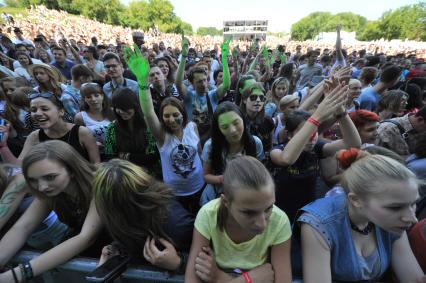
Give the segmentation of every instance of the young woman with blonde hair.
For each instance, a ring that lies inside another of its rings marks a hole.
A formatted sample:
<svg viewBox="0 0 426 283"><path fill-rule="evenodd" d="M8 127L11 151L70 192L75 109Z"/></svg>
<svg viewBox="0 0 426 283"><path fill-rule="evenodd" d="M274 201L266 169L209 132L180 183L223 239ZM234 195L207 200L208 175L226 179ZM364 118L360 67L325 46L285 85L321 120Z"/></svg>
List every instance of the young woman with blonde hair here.
<svg viewBox="0 0 426 283"><path fill-rule="evenodd" d="M302 213L298 220L301 227L301 237L303 264L303 276L304 282L361 281L379 281L390 265L400 282L426 282L426 278L411 250L408 240L406 231L417 221L415 214L416 208L416 202L419 197L418 188L419 184L415 175L399 162L388 157L351 150L342 163L348 168L342 173L341 185L346 193L317 200L301 209Z"/></svg>

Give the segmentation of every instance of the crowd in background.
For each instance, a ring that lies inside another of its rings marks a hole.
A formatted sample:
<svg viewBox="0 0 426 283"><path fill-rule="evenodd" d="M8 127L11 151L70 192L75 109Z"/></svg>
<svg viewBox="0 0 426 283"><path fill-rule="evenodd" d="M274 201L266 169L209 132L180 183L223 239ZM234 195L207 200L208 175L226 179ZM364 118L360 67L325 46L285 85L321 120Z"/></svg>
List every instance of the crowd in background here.
<svg viewBox="0 0 426 283"><path fill-rule="evenodd" d="M185 274L185 282L289 282L302 276L304 282L360 281L401 282L425 282L426 219L426 63L424 59L424 43L404 42L383 42L344 44L340 36L342 26L336 26L336 43L323 45L315 42L285 42L269 36L266 41L239 42L221 38L148 33L110 26L38 7L30 10L28 20L18 17L2 28L0 65L0 218L0 282L25 282L81 254L100 258L99 266L116 256L137 259L161 269ZM7 264L24 245L45 251L38 257L14 266Z"/></svg>

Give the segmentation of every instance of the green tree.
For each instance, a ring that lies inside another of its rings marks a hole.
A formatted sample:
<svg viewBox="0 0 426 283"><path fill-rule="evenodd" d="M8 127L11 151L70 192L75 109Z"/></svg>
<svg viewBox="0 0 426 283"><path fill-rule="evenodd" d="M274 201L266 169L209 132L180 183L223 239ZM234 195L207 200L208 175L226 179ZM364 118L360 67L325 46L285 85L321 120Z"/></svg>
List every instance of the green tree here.
<svg viewBox="0 0 426 283"><path fill-rule="evenodd" d="M120 20L119 13L123 11L124 7L119 0L93 0L89 1L85 0L72 0L72 8L77 11L78 11L84 16L102 22L110 24L114 24L116 25L120 24Z"/></svg>
<svg viewBox="0 0 426 283"><path fill-rule="evenodd" d="M379 28L378 21L369 21L359 33L357 33L357 38L358 40L367 41L378 39L380 39L382 34Z"/></svg>
<svg viewBox="0 0 426 283"><path fill-rule="evenodd" d="M408 39L424 41L426 40L426 2L420 2L422 3L411 5L407 5L394 10L389 11L384 13L378 22L378 27L382 34L382 37L386 39Z"/></svg>
<svg viewBox="0 0 426 283"><path fill-rule="evenodd" d="M343 30L351 32L355 31L357 32L361 30L366 26L367 20L365 17L355 14L351 12L342 12L344 13L339 13L335 15L333 15L327 23L324 31L330 32L331 31L335 31L337 25L341 24L343 28Z"/></svg>
<svg viewBox="0 0 426 283"><path fill-rule="evenodd" d="M331 20L332 16L330 12L314 12L303 18L291 26L291 39L298 40L302 41L314 38L318 34L323 31L326 31L327 23Z"/></svg>
<svg viewBox="0 0 426 283"><path fill-rule="evenodd" d="M215 28L216 27L199 27L196 32L197 34L202 36L207 35L215 36L218 35L222 35L223 33L223 31Z"/></svg>

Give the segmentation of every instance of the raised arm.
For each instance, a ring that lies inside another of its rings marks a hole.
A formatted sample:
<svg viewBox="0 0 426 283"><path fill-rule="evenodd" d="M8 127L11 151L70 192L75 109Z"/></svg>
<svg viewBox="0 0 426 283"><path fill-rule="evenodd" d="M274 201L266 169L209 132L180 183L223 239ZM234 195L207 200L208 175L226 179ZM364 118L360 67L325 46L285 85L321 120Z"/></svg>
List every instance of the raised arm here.
<svg viewBox="0 0 426 283"><path fill-rule="evenodd" d="M221 100L229 89L230 89L230 73L228 63L229 48L229 44L231 40L230 36L229 38L225 39L221 46L221 58L222 62L223 80L222 84L219 86L217 91L218 99Z"/></svg>
<svg viewBox="0 0 426 283"><path fill-rule="evenodd" d="M337 141L333 143L329 143L325 144L323 148L323 152L324 156L333 156L337 151L353 147L356 148L360 148L362 143L358 131L347 113L343 107L335 113L343 113L338 115L343 115L339 121L339 128L342 134L343 139Z"/></svg>
<svg viewBox="0 0 426 283"><path fill-rule="evenodd" d="M186 59L188 55L189 42L184 36L184 34L182 34L182 40L181 45L182 51L181 56L181 60L179 63L176 76L176 87L179 93L182 97L186 97L186 90L187 92L185 85L183 84L185 69L186 63Z"/></svg>
<svg viewBox="0 0 426 283"><path fill-rule="evenodd" d="M239 61L239 57L240 53L239 52L239 47L237 46L235 47L234 47L232 51L233 65L233 69L234 71L232 76L231 77L231 82L236 82L238 79L240 74Z"/></svg>
<svg viewBox="0 0 426 283"><path fill-rule="evenodd" d="M341 33L342 26L339 24L336 28L336 35L337 33L336 41L336 51L337 61L340 62L344 60L344 57L342 51L341 36L340 31Z"/></svg>
<svg viewBox="0 0 426 283"><path fill-rule="evenodd" d="M152 133L157 142L161 145L164 143L165 136L165 132L155 112L149 87L149 63L147 58L143 57L137 45L134 45L134 51L127 47L125 47L124 53L126 61L130 70L134 73L137 78L138 85L139 89L139 100L144 116L146 122L148 127Z"/></svg>
<svg viewBox="0 0 426 283"><path fill-rule="evenodd" d="M298 109L304 110L306 111L310 111L313 107L320 99L323 96L324 92L324 81L322 81L313 88L309 90L309 94L302 102Z"/></svg>
<svg viewBox="0 0 426 283"><path fill-rule="evenodd" d="M260 50L256 55L254 59L250 64L249 66L249 70L247 71L251 71L255 70L255 68L258 62L258 58L261 54L262 50Z"/></svg>
<svg viewBox="0 0 426 283"><path fill-rule="evenodd" d="M313 122L307 121L302 127L290 140L283 150L276 149L271 151L271 159L276 165L287 166L294 164L298 159L310 137L318 131L318 126L315 122L321 123L336 112L345 102L345 94L347 87L339 85L321 102L316 110L312 115Z"/></svg>
<svg viewBox="0 0 426 283"><path fill-rule="evenodd" d="M266 46L262 48L262 57L264 57L265 63L265 71L264 73L260 79L261 82L266 82L271 79L273 74L271 72L271 59L270 61L268 50Z"/></svg>

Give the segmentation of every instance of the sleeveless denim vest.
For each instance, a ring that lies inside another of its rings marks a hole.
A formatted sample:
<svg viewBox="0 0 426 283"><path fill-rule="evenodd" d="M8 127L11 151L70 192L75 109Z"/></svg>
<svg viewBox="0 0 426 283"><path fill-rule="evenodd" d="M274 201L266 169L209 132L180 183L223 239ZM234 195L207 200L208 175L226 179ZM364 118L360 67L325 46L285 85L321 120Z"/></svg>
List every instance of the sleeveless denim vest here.
<svg viewBox="0 0 426 283"><path fill-rule="evenodd" d="M307 205L301 209L301 213L306 212L310 214L299 217L298 222L307 223L323 236L324 240L328 243L330 250L332 279L340 281L358 281L362 280L361 268L358 257L352 237L347 204L347 198L346 194L343 194L320 199ZM371 280L377 280L385 273L391 262L392 244L398 237L375 226L376 239L380 262L380 277L378 278L371 278Z"/></svg>

